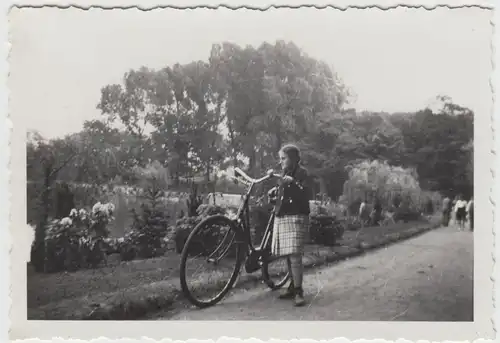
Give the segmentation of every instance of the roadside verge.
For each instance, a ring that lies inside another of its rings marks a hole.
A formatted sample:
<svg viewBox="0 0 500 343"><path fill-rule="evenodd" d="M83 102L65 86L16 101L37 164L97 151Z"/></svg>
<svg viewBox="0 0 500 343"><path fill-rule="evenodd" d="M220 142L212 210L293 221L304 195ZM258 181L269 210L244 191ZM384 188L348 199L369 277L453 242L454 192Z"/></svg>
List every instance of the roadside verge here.
<svg viewBox="0 0 500 343"><path fill-rule="evenodd" d="M172 306L178 301L184 301L180 289L178 277L172 276L164 280L142 284L109 292L99 292L84 296L69 298L28 309L28 319L33 320L130 320L139 319L154 312L167 309ZM427 223L417 223L400 223L385 227L370 227L355 231L346 231L342 240L336 246L330 247L315 245L307 245L304 257L304 269L311 269L364 254L369 251L417 236L438 227L438 225ZM261 275L259 271L254 274L248 274L242 273L235 288L239 288L252 282L256 283L261 282ZM208 290L211 284L206 284Z"/></svg>

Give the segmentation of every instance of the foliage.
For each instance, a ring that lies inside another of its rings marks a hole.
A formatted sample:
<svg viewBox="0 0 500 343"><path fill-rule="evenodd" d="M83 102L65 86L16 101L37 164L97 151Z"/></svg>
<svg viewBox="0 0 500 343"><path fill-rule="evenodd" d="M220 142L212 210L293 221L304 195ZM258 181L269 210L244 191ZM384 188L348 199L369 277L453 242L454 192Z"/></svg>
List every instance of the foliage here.
<svg viewBox="0 0 500 343"><path fill-rule="evenodd" d="M93 207L90 213L83 209L72 209L69 217L52 220L47 228L45 239L46 256L45 267L45 272L56 272L64 270L75 270L81 268L95 268L105 261L106 256L104 240L108 234L107 226L113 219L114 206L110 203L104 204L96 203Z"/></svg>
<svg viewBox="0 0 500 343"><path fill-rule="evenodd" d="M124 239L119 248L122 260L129 260L137 258L149 258L159 256L165 253L165 244L164 237L166 236L170 217L168 213L161 203L167 184L167 180L165 177L165 170L159 163L152 163L145 168L137 168L136 172L141 180L143 187L143 193L139 196L144 199L139 211L132 209L133 222L131 230L125 235Z"/></svg>
<svg viewBox="0 0 500 343"><path fill-rule="evenodd" d="M102 114L102 119L86 122L81 132L47 144L50 149L57 149L59 162L77 152L73 162L62 169L59 177L68 181L103 183L119 178L124 182L135 182L134 167L143 168L154 160L168 170L169 187L178 187L186 180L204 179L225 191L233 188L224 180L218 183L218 171L230 165L244 166L251 175L260 175L276 163L276 152L283 143L293 141L301 147L304 163L316 180L313 190L336 198L343 193L343 184L349 177L345 167L358 160L373 160L386 161L391 165L416 169L422 188L443 193L453 189L468 195L472 192L473 113L446 97L438 96L443 107L436 112L427 109L414 113L389 113L358 112L345 108L351 93L329 65L308 55L291 42L278 42L242 47L231 43L213 44L207 61L196 61L182 65L176 64L157 70L142 67L125 73L122 82L103 86L98 106ZM28 146L30 160L40 161L40 154L33 154L35 143ZM28 163L28 180L33 178L37 163ZM33 133L31 142L44 142L42 137Z"/></svg>
<svg viewBox="0 0 500 343"><path fill-rule="evenodd" d="M174 230L172 239L175 241L176 251L177 253L181 253L185 243L189 235L196 226L204 219L209 216L213 215L222 214L226 214L227 210L219 206L208 204L202 204L197 210L197 215L181 218L177 221ZM214 236L217 232L213 232Z"/></svg>
<svg viewBox="0 0 500 343"><path fill-rule="evenodd" d="M198 194L198 189L197 185L193 183L189 197L186 201L186 203L188 211L188 216L191 217L196 216L199 207L203 202L202 196Z"/></svg>
<svg viewBox="0 0 500 343"><path fill-rule="evenodd" d="M344 225L337 220L336 217L322 214L319 214L310 216L310 227L309 231L310 239L312 243L324 245L328 246L332 246L343 236L344 230Z"/></svg>
<svg viewBox="0 0 500 343"><path fill-rule="evenodd" d="M85 122L81 131L61 138L47 140L34 131L29 133L27 147L28 221L36 226L31 260L40 267L44 259L45 229L51 218L55 217L54 190L59 182L68 182L74 195L75 207L87 207L98 201L111 201L102 185L137 185L139 198L154 182L159 191L154 205L148 204L136 214L132 232L125 240L129 251L137 241L143 252L126 253L145 256L150 244L157 255L164 249L164 229L167 219L178 220L181 205L189 216L197 217L203 193L226 192L242 194L242 187L219 174L229 166L240 166L256 178L277 164L277 150L284 142L295 142L301 149L302 161L314 179L313 191L335 199L342 195L342 200L330 206L326 213L337 216L345 212L356 213L363 197L379 198L384 207L397 207L406 200L413 212L429 212L440 207L440 194L452 196L462 192L467 198L473 194L473 112L444 96L437 96L442 108L434 111L426 109L413 113L358 112L347 108L351 93L333 67L309 55L292 42L278 41L243 47L227 42L213 45L207 60L172 65L156 70L143 67L126 72L116 84L103 85L97 107L102 115L100 119ZM165 189L190 193L187 201L166 202ZM265 218L265 210L255 210L256 232L260 232ZM123 219L120 224L128 228L129 224ZM158 210L161 198L164 210Z"/></svg>
<svg viewBox="0 0 500 343"><path fill-rule="evenodd" d="M372 203L379 200L384 208L390 208L394 206L394 202L399 196L409 202L408 206L418 206L421 192L416 173L414 170L392 166L385 162L376 161L362 161L349 166L349 178L344 184L344 195L350 203L364 201L368 203Z"/></svg>

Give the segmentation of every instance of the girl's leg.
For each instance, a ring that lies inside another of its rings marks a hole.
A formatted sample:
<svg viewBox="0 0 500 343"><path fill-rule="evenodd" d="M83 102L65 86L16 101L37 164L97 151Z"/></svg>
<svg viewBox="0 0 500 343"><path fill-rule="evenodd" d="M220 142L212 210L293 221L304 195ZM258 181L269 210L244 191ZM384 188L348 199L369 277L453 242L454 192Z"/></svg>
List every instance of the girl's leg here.
<svg viewBox="0 0 500 343"><path fill-rule="evenodd" d="M295 290L293 274L293 270L291 261L290 256L287 256L286 258L288 270L291 276L290 284L289 285L285 292L280 295L279 298L282 299L292 299L295 295Z"/></svg>
<svg viewBox="0 0 500 343"><path fill-rule="evenodd" d="M289 259L291 268L291 272L293 281L295 287L298 288L302 287L303 275L303 271L302 256L298 254L293 254L295 255L291 255Z"/></svg>
<svg viewBox="0 0 500 343"><path fill-rule="evenodd" d="M303 271L302 254L295 254L290 257L291 264L292 270L292 276L294 285L295 295L295 305L300 306L304 305L305 301L302 287L303 277Z"/></svg>
<svg viewBox="0 0 500 343"><path fill-rule="evenodd" d="M290 275L290 282L289 286L288 291L292 291L294 288L293 270L290 256L287 256L286 259L287 263L287 267Z"/></svg>

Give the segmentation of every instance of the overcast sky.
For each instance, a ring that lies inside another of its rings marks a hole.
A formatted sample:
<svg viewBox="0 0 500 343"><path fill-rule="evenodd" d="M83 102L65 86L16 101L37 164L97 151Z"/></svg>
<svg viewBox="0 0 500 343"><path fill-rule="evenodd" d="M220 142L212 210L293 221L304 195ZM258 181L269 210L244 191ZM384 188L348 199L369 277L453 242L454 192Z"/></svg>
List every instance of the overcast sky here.
<svg viewBox="0 0 500 343"><path fill-rule="evenodd" d="M386 11L376 9L339 11L334 9L274 9L263 12L247 10L177 10L167 9L144 12L137 10L22 9L11 14L11 74L10 85L13 116L22 115L28 128L38 130L45 136L52 137L80 130L84 120L99 117L99 111L95 108L100 96L100 88L109 83L120 83L124 72L143 66L154 68L208 58L212 43L229 41L242 45L259 45L264 41L291 40L310 55L328 62L344 81L358 96L352 107L377 111L414 111L426 106L439 94L450 95L455 102L473 109L477 115L488 115L491 102L489 79L491 68L491 11L472 8L453 9L441 8L433 10L400 8Z"/></svg>

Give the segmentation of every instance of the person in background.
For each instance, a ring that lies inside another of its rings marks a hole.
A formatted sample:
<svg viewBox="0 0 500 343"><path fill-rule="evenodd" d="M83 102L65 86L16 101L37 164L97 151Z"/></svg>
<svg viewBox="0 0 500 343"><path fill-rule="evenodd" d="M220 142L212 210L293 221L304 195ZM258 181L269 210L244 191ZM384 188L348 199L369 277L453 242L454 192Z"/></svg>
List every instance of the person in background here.
<svg viewBox="0 0 500 343"><path fill-rule="evenodd" d="M381 219L382 215L382 205L379 199L377 198L376 198L374 203L373 210L373 225L378 225Z"/></svg>
<svg viewBox="0 0 500 343"><path fill-rule="evenodd" d="M359 210L359 214L358 212L359 219L361 223L361 226L364 227L365 221L366 202L366 200L363 200L360 205Z"/></svg>
<svg viewBox="0 0 500 343"><path fill-rule="evenodd" d="M466 209L468 218L469 218L469 226L471 231L475 230L474 229L474 203L473 198L472 196L467 204L467 205Z"/></svg>
<svg viewBox="0 0 500 343"><path fill-rule="evenodd" d="M442 208L442 222L443 226L447 227L449 225L451 213L451 199L447 196L443 199Z"/></svg>
<svg viewBox="0 0 500 343"><path fill-rule="evenodd" d="M450 218L453 224L456 224L457 222L456 213L455 208L456 210L456 204L458 200L458 195L456 195L453 199L451 203L451 207Z"/></svg>
<svg viewBox="0 0 500 343"><path fill-rule="evenodd" d="M467 202L462 199L464 198L460 195L457 199L454 210L455 214L456 221L459 226L460 229L463 229L465 224L466 216L466 210Z"/></svg>

